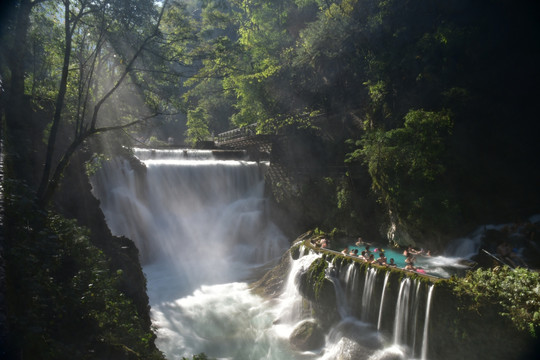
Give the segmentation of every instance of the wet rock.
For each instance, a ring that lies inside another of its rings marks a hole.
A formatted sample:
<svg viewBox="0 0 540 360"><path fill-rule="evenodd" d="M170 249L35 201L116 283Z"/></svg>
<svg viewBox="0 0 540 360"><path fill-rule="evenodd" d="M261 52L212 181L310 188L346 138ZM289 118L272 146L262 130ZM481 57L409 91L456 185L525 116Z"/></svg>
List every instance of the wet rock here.
<svg viewBox="0 0 540 360"><path fill-rule="evenodd" d="M326 277L327 262L322 258L314 261L308 269L300 274L297 279L298 288L301 295L310 302L314 317L320 321L320 325L324 328L328 328L332 324L338 321L340 317L337 308L337 301L335 288L331 280Z"/></svg>
<svg viewBox="0 0 540 360"><path fill-rule="evenodd" d="M262 278L251 285L252 290L257 294L265 298L277 298L282 292L287 280L291 265L291 256L289 252L286 252L282 257L278 265L277 265L266 273Z"/></svg>
<svg viewBox="0 0 540 360"><path fill-rule="evenodd" d="M323 331L319 325L314 321L305 321L296 327L290 336L289 340L293 349L300 351L304 351L315 350L323 347L325 338Z"/></svg>

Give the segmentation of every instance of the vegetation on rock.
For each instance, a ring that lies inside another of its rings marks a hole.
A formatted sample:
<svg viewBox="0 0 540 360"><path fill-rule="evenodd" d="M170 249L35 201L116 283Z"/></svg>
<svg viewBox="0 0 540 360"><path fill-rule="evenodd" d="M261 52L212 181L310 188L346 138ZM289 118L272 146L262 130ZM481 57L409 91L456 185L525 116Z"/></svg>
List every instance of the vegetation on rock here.
<svg viewBox="0 0 540 360"><path fill-rule="evenodd" d="M540 276L538 272L522 268L513 269L505 266L492 269L480 269L468 272L464 278L453 278L452 282L454 293L466 299L464 303L466 307L480 311L487 305L500 305L500 314L511 319L517 329L529 331L534 337L538 336L540 325Z"/></svg>
<svg viewBox="0 0 540 360"><path fill-rule="evenodd" d="M24 353L24 358L59 359L82 358L149 359L162 359L163 355L154 346L155 336L132 302L118 287L123 272L112 267L109 259L90 242L88 229L78 226L76 220L69 220L51 212L46 214L39 211L21 185L11 180L5 194L6 198L7 240L6 245L7 303L13 349Z"/></svg>

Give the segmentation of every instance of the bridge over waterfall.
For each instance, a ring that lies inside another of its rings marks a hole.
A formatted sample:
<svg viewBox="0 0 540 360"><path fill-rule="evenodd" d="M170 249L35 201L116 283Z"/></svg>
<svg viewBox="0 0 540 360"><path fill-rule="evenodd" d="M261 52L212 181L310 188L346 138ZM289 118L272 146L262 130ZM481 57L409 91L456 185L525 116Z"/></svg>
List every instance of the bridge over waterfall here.
<svg viewBox="0 0 540 360"><path fill-rule="evenodd" d="M286 143L286 136L282 135L262 135L256 133L257 124L255 123L250 125L218 134L214 141L215 146L221 149L228 150L246 150L250 158L257 161L262 160L270 160L270 166L268 167L265 175L271 188L276 184L280 184L282 192L293 192L293 185L296 181L290 170L290 166L285 166L280 158L276 153L280 153L284 140Z"/></svg>
<svg viewBox="0 0 540 360"><path fill-rule="evenodd" d="M239 149L247 150L250 155L257 153L265 155L269 157L272 150L272 145L277 136L278 135L266 135L256 134L256 130L257 124L255 123L244 127L235 129L218 134L215 140L215 145L220 148L240 150Z"/></svg>

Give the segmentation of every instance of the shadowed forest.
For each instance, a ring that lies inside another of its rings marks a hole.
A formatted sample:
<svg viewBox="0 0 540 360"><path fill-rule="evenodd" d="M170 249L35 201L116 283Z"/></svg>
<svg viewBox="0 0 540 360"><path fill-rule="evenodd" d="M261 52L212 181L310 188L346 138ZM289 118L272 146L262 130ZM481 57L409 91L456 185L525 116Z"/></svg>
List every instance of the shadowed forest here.
<svg viewBox="0 0 540 360"><path fill-rule="evenodd" d="M540 212L538 110L540 71L540 5L533 1L481 0L182 0L22 0L5 2L0 9L0 105L3 165L3 220L4 312L13 314L1 330L6 357L20 359L109 358L160 358L150 326L144 278L137 261L138 253L129 240L94 231L105 224L103 218L83 206L95 207L86 178L98 169L102 161L133 146L166 147L198 147L221 132L256 124L256 133L286 136L289 146L276 156L289 170L305 174L297 185L271 184L272 201L291 222L294 234L314 228L353 237L362 234L376 241L386 240L380 224L396 224L395 242L439 249L482 224L520 222ZM87 329L75 338L74 329ZM117 253L128 246L129 253Z"/></svg>

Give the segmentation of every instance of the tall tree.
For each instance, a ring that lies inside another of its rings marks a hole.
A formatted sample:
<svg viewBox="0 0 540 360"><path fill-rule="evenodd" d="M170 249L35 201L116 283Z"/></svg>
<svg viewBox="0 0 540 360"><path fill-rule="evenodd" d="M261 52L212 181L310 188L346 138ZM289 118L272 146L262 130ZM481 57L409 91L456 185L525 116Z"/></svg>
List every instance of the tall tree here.
<svg viewBox="0 0 540 360"><path fill-rule="evenodd" d="M140 38L134 48L128 53L117 77L109 88L103 91L102 95L96 100L87 118L78 119L77 130L73 139L69 145L62 153L60 159L55 166L53 156L56 145L56 139L63 112L72 55L72 44L77 29L83 18L87 18L91 15L95 21L94 25L100 34L95 45L94 60L98 55L103 45L104 38L103 34L107 34L109 22L114 20L113 15L121 15L125 7L122 1L110 4L106 1L101 3L96 3L84 0L73 4L70 0L64 0L64 57L60 82L57 94L54 113L48 139L46 157L41 181L37 194L38 202L43 206L47 204L57 187L63 172L73 154L84 141L95 134L132 126L156 115L151 114L127 123L109 126L99 126L98 121L101 109L104 105L119 89L133 71L137 60L148 44L160 35L159 27L165 10L167 6L167 1L162 5L161 9L154 22L151 29L143 29ZM132 24L131 17L120 16L115 25L120 26L121 30L127 31ZM120 5L117 12L108 13L109 5ZM54 169L51 175L53 165Z"/></svg>
<svg viewBox="0 0 540 360"><path fill-rule="evenodd" d="M178 1L167 1L156 3L152 0L98 0L64 0L60 1L22 0L18 2L14 34L3 34L3 38L9 40L13 51L7 66L2 67L2 77L11 83L8 93L12 100L7 107L7 125L10 130L30 122L20 116L24 109L28 115L28 106L22 106L22 98L31 94L35 109L41 107L40 119L50 116L46 130L46 148L41 177L37 191L38 201L43 207L49 202L71 157L84 141L98 134L147 124L164 114L177 114L179 105L178 79L185 77L186 64L192 61L185 55L192 39L191 25L184 4ZM32 38L31 47L26 41L30 30ZM33 129L28 128L25 135L17 134L24 139Z"/></svg>
<svg viewBox="0 0 540 360"><path fill-rule="evenodd" d="M11 45L9 50L8 61L10 72L9 99L6 114L6 120L9 126L15 127L18 126L17 122L21 120L21 112L23 108L24 84L25 75L24 60L26 58L27 44L27 37L30 25L30 15L34 7L47 0L21 0L17 3L16 18L14 29L14 34L12 38Z"/></svg>

